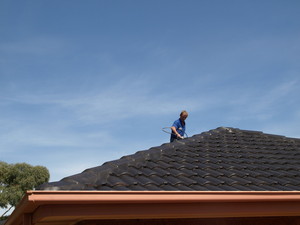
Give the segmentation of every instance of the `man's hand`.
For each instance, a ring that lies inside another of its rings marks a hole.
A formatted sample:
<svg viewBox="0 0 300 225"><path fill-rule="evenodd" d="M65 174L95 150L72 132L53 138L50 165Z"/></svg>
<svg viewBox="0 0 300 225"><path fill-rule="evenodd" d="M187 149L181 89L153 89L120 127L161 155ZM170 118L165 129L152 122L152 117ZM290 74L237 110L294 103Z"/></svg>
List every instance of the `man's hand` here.
<svg viewBox="0 0 300 225"><path fill-rule="evenodd" d="M182 139L184 139L184 137L183 137L179 134L177 134L177 138Z"/></svg>

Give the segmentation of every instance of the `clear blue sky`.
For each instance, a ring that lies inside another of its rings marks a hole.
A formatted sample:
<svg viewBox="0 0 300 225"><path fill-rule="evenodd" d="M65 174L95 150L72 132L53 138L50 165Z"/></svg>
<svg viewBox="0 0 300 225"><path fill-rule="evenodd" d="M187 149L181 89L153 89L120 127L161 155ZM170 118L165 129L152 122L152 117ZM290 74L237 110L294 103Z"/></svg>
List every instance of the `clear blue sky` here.
<svg viewBox="0 0 300 225"><path fill-rule="evenodd" d="M232 127L300 138L300 1L294 0L98 0L0 0L0 160L10 163L24 162L34 165L42 165L48 168L54 181L129 154L168 142L170 137L161 131L161 127L170 126L183 109L188 110L187 129L189 136L222 126Z"/></svg>

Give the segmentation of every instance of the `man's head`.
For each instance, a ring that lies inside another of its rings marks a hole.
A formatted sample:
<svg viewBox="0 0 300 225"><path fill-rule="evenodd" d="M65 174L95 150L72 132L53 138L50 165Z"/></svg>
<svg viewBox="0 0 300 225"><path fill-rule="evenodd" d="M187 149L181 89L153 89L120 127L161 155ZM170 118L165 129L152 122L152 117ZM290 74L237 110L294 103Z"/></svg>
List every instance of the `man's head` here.
<svg viewBox="0 0 300 225"><path fill-rule="evenodd" d="M184 121L188 116L188 115L187 111L183 110L180 114L180 119Z"/></svg>

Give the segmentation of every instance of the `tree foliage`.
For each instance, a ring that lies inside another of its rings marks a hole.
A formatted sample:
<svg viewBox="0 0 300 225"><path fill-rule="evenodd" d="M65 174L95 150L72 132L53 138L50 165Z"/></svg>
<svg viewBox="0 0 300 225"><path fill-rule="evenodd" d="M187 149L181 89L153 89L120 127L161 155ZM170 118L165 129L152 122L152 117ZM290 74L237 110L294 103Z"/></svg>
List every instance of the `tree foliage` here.
<svg viewBox="0 0 300 225"><path fill-rule="evenodd" d="M24 194L27 190L32 190L43 183L48 182L50 176L47 168L42 166L32 166L28 164L24 163L10 164L0 161L0 208L5 208L12 207L16 206L21 199Z"/></svg>

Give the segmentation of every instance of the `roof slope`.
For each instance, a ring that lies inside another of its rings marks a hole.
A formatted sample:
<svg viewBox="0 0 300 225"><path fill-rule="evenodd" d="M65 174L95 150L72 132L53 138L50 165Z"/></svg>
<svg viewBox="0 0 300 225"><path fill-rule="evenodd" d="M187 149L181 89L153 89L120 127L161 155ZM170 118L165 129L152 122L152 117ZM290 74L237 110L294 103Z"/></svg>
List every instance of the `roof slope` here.
<svg viewBox="0 0 300 225"><path fill-rule="evenodd" d="M136 190L195 191L287 191L300 190L300 139L268 134L260 132L221 127L200 134L178 142L169 143L130 155L117 160L105 163L101 166L88 169L79 174L67 177L58 182L54 182L42 185L39 189L65 190Z"/></svg>

